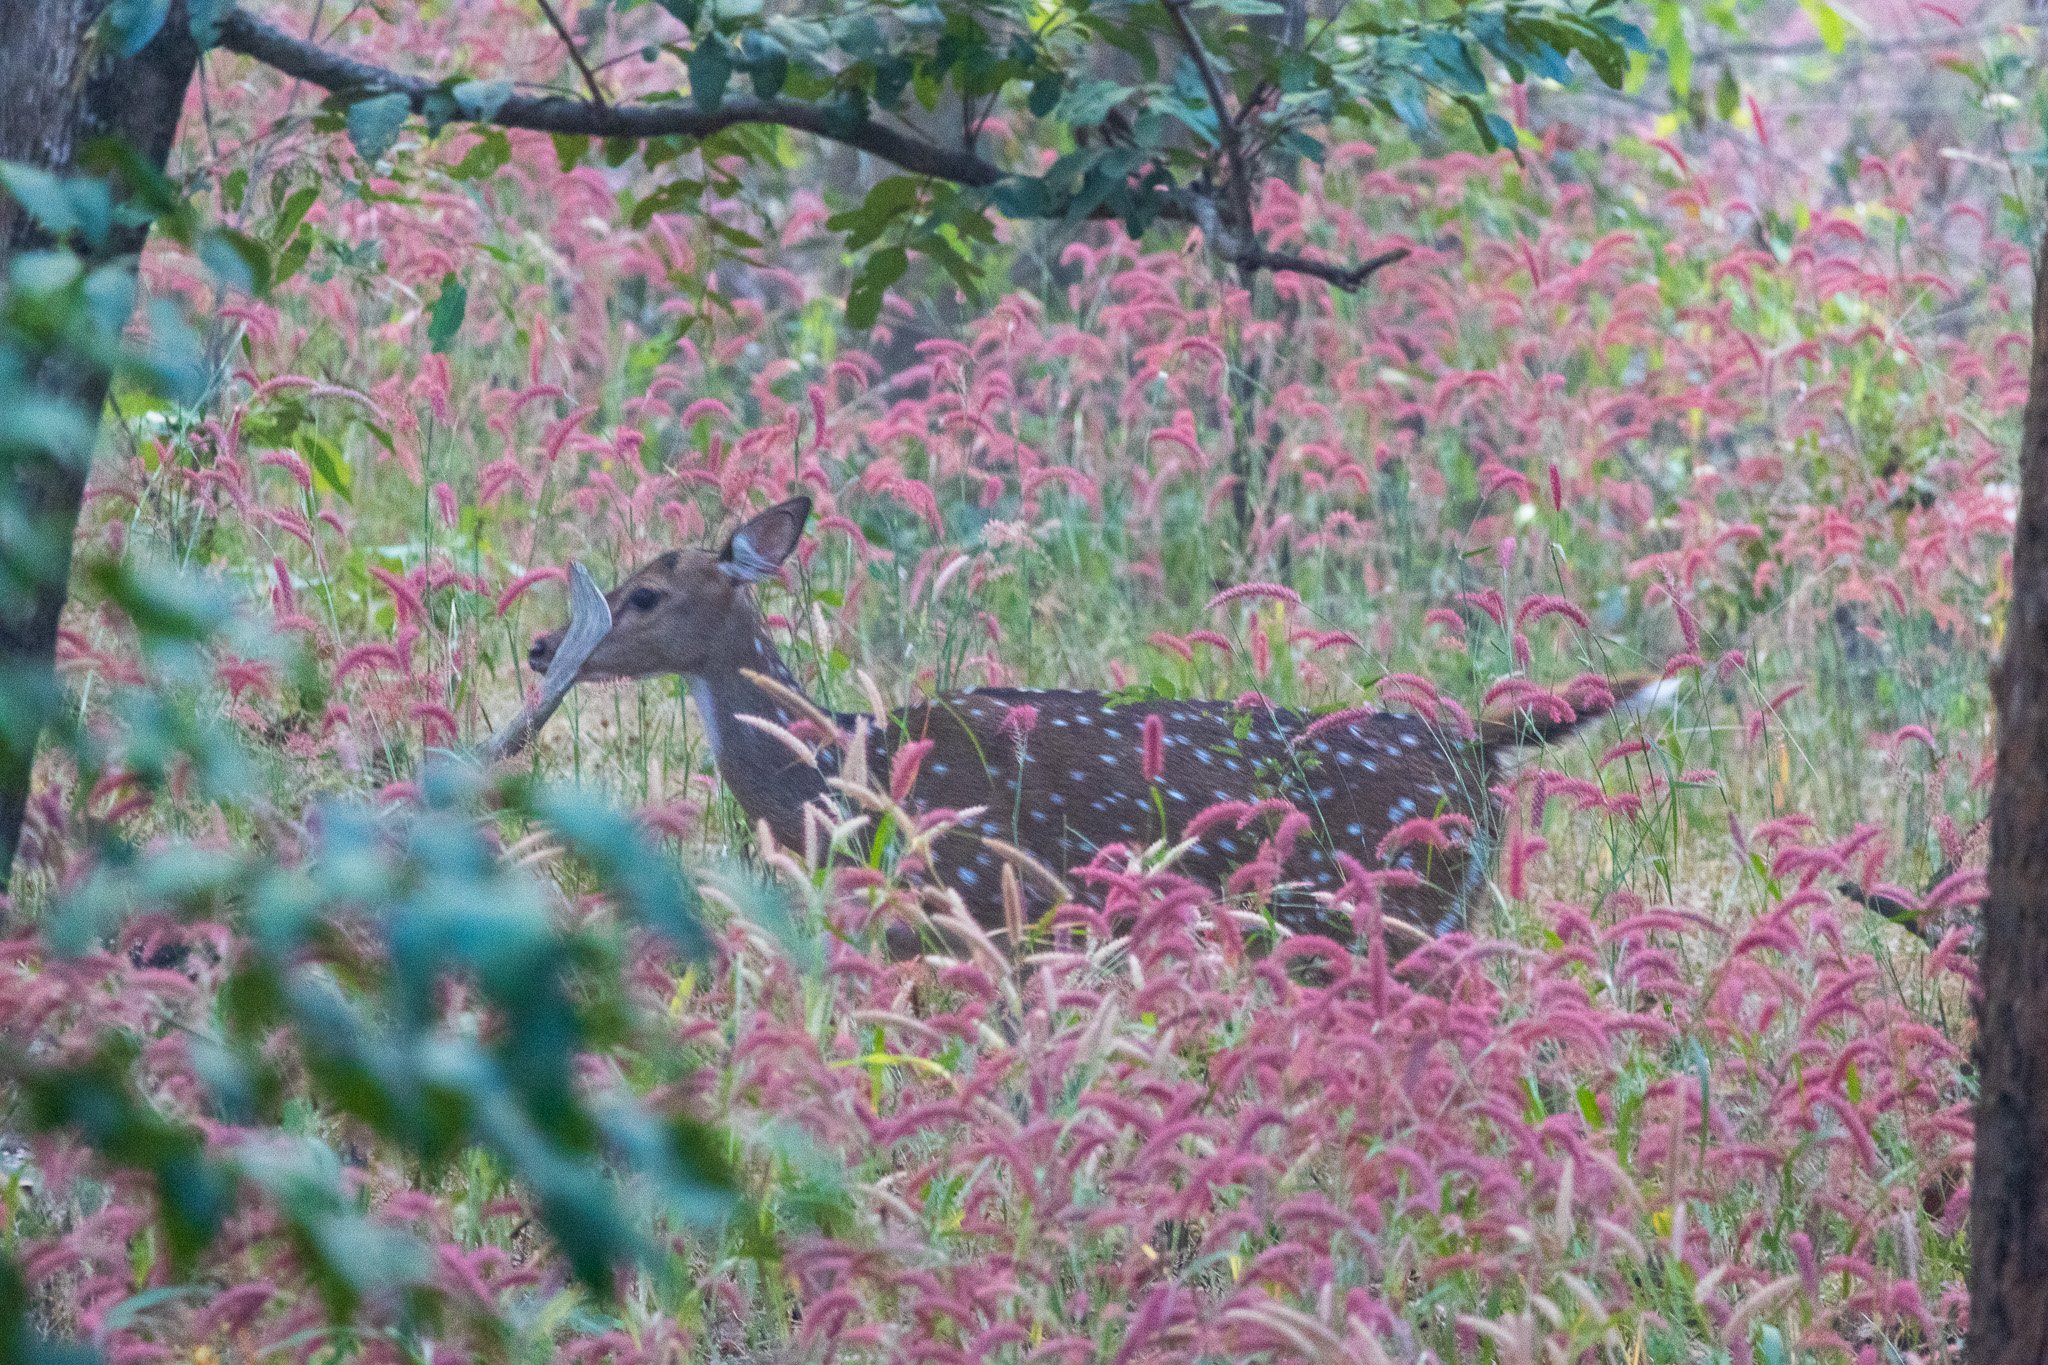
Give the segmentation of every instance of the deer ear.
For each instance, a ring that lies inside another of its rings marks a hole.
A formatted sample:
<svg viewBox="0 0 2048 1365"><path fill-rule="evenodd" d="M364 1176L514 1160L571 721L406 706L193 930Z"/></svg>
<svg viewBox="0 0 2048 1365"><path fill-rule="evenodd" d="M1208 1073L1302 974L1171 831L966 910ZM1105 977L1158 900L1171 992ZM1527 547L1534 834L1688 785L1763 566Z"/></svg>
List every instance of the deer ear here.
<svg viewBox="0 0 2048 1365"><path fill-rule="evenodd" d="M751 519L734 532L719 556L720 571L740 582L758 582L775 574L797 545L811 510L809 497L800 496L770 508Z"/></svg>

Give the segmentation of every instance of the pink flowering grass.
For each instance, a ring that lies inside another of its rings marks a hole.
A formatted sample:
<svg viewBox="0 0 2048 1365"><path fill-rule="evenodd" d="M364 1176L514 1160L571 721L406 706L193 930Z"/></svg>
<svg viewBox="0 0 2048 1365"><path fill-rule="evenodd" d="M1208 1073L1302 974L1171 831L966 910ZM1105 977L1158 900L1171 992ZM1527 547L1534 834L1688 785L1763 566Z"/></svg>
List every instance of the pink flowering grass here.
<svg viewBox="0 0 2048 1365"><path fill-rule="evenodd" d="M294 1120L337 1152L367 1209L430 1246L444 1349L575 1360L1944 1360L1963 1328L1971 831L1989 779L1982 678L2004 603L2008 457L2024 387L2026 252L1999 223L2003 178L1894 121L1776 116L1813 94L1787 74L1758 82L1745 125L1670 141L1560 96L1524 160L1345 145L1261 205L1275 247L1414 251L1357 299L1278 279L1261 302L1175 244L1007 227L1008 249L1058 263L1051 294L1012 293L953 323L906 291L865 338L834 331L841 267L810 189L712 206L775 245L772 270L740 264L687 215L629 227L620 203L655 183L639 162L562 172L546 139L517 133L500 176L459 179L474 133L400 144L416 194L345 196L345 144L283 117L307 99L224 58L208 66L220 156L323 180L310 265L274 295L215 315L227 378L203 414L134 414L97 466L85 537L176 555L307 652L304 668L218 656L219 717L255 754L270 796L248 812L44 773L17 882L31 910L87 872L86 831L282 843L321 794L404 799L427 749L479 738L520 704L527 641L560 616L562 566L581 559L605 582L662 549L706 542L743 508L804 491L819 510L788 583L762 594L794 667L818 700L846 711L968 685L1126 686L1340 711L1411 710L1461 733L1494 702L1560 715L1601 676L1640 671L1683 683L1676 708L1528 758L1502 785L1508 827L1472 932L1417 946L1374 908L1390 872L1351 864L1339 906L1360 942L1261 941L1286 813L1218 806L1198 824L1275 830L1230 898L1183 881L1161 849L1124 848L1022 965L973 942L951 959L891 963L875 936L915 906L914 856L868 868L772 849L756 859L820 953L810 966L741 913L716 967L683 974L650 947L632 965L648 1035L590 1079L721 1107L784 1244L779 1263L678 1235L674 1283L637 1282L618 1305L585 1301L532 1227L522 1192L482 1166L427 1183L310 1105ZM114 1360L310 1358L333 1340L275 1220L254 1209L198 1271L201 1294L137 1297L168 1283L140 1188L105 1184L74 1147L37 1142L0 1209L48 1321L98 1338ZM140 917L103 954L65 962L26 936L0 952L0 1036L56 1051L126 1028L159 1104L203 1115L193 1052L236 952L232 927ZM753 846L675 683L575 692L532 761L628 803L694 869ZM375 27L388 43L442 53L458 25L475 66L557 76L558 46L528 11L497 3ZM82 599L59 650L86 723L119 743L103 687L137 669L131 642ZM448 354L428 353L425 303L452 269L469 282L469 312ZM511 853L554 880L565 918L612 913L515 829ZM1931 947L1840 895L1845 882L1926 912ZM1419 852L1471 837L1457 813L1423 810L1396 834ZM203 299L197 265L166 251L145 262L153 288ZM395 1305L368 1304L362 1357L399 1359ZM1919 50L1896 58L1943 100L1961 88ZM919 764L915 745L870 784L900 800ZM829 1194L850 1212L827 1233L797 1215ZM255 191L229 218L256 232L275 209ZM1258 402L1239 413L1231 368L1256 371ZM1993 156L1993 128L1943 132ZM262 1137L207 1120L223 1150ZM1238 431L1265 459L1232 469Z"/></svg>

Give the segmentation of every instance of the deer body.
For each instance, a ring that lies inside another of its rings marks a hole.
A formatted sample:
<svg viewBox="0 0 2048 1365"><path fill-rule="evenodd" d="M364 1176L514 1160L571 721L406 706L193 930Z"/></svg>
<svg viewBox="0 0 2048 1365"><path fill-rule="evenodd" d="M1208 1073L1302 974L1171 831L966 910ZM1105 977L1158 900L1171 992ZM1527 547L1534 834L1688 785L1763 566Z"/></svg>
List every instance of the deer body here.
<svg viewBox="0 0 2048 1365"><path fill-rule="evenodd" d="M1338 855L1385 873L1381 908L1422 936L1461 929L1484 878L1502 818L1494 784L1504 757L1525 744L1556 739L1604 711L1658 701L1661 685L1634 680L1597 689L1562 720L1522 715L1482 723L1477 739L1463 739L1416 717L1375 712L1323 717L1261 705L1174 699L1115 702L1097 692L989 688L938 697L868 721L866 763L879 780L921 743L906 804L913 811L949 810L973 814L935 845L931 873L957 891L977 921L994 930L1006 922L1001 870L1013 847L1063 876L1110 846L1183 845L1173 870L1223 890L1261 882L1280 921L1293 931L1350 937L1349 913L1331 910L1327 895L1346 880ZM800 498L764 512L739 530L721 553L671 552L638 571L610 595L615 625L584 667L583 678L686 675L720 774L751 820L765 822L780 843L802 846L807 805L829 799L840 756L827 746L814 767L751 717L789 730L795 682L755 613L744 585L774 573L796 544L810 505ZM537 639L530 659L544 669L560 632ZM1033 881L1033 912L1051 902ZM854 732L857 717L836 716L842 732Z"/></svg>

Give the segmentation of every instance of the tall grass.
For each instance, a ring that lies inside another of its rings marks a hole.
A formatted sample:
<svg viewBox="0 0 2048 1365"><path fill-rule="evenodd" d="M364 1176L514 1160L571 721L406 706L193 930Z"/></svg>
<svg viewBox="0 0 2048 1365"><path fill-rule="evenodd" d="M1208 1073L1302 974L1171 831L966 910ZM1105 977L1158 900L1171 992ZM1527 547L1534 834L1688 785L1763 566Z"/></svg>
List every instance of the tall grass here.
<svg viewBox="0 0 2048 1365"><path fill-rule="evenodd" d="M674 682L578 691L531 759L637 807L720 899L753 896L734 858L772 877L823 951L811 966L737 915L718 971L678 978L650 952L637 980L672 1029L627 1079L646 1090L694 1072L743 1133L783 1135L789 1155L753 1173L773 1213L840 1192L853 1213L833 1234L792 1234L780 1263L679 1239L687 1286L639 1284L615 1307L582 1300L493 1171L429 1189L382 1165L357 1171L368 1206L439 1243L440 1353L500 1350L519 1359L1857 1361L1950 1359L1963 1322L1970 874L1937 888L1929 946L1838 893L1843 882L1912 899L1968 851L1989 776L1984 674L2005 604L2011 444L2024 391L2026 250L2003 215L1994 128L1977 165L1889 118L1767 123L1796 82L1756 87L1763 125L1661 138L1603 109L1553 101L1521 158L1349 144L1262 203L1272 245L1414 252L1355 299L1285 276L1244 289L1190 246L1010 230L1017 290L952 326L907 294L865 338L838 329L825 204L797 178L714 210L772 244L757 266L718 256L701 222L663 215L634 231L620 207L651 183L640 163L562 171L547 140L516 134L503 172L462 179L473 134L401 143L394 176L359 175L342 141L307 130L305 94L220 61L184 152L200 190L249 232L273 231L288 185L318 184L307 266L269 301L213 304L192 261L153 254L146 275L212 312L220 381L203 412L127 408L97 468L85 536L204 571L315 661L301 673L220 657L219 711L269 767L265 812L169 802L131 809L47 770L17 888L31 909L82 872L83 829L109 819L138 838L285 829L324 793L405 795L428 752L481 736L518 705L526 641L562 611L554 569L581 558L604 580L799 489L821 509L791 582L763 595L799 675L832 704L1007 681L1476 712L1499 681L1667 669L1686 686L1671 715L1540 754L1511 785L1509 835L1476 926L1390 966L1359 880L1360 952L1310 939L1247 955L1228 906L1144 864L1102 881L1102 919L1029 961L886 962L875 925L917 894L891 877L757 849ZM102 1335L119 1359L308 1357L339 1343L310 1324L290 1258L259 1236L205 1267L217 1293L151 1300L146 1220L48 1145L0 1205L53 1314ZM54 1046L118 1002L177 1098L182 1024L217 1008L218 975L137 968L122 952L61 972L27 941L11 947L0 1014ZM367 26L381 44L552 71L547 31L513 6ZM63 641L64 674L93 725L97 680L130 668L126 643L81 599ZM426 312L450 275L468 286L468 313L445 355L429 351ZM1926 52L1900 57L1935 100L1963 100ZM1248 580L1286 583L1302 602L1211 600ZM345 1353L422 1355L420 1339L369 1334ZM348 1152L347 1126L308 1106L300 1121ZM1241 443L1252 471L1240 525L1229 479ZM565 876L563 914L607 914Z"/></svg>

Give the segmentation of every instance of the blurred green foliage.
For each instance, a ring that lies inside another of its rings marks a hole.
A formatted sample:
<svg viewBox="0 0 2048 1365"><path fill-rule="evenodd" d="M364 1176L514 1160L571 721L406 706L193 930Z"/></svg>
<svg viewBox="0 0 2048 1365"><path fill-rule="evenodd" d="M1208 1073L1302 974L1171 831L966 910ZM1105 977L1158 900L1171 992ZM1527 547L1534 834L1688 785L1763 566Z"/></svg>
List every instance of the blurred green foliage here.
<svg viewBox="0 0 2048 1365"><path fill-rule="evenodd" d="M649 934L674 955L701 960L712 950L693 887L629 818L592 799L518 776L493 780L458 755L439 758L418 778L419 802L380 809L330 804L297 824L268 810L237 741L219 724L206 685L217 646L304 672L307 661L231 616L220 588L162 565L121 556L84 563L75 579L132 630L145 676L111 701L117 727L80 726L48 673L0 678L0 744L33 746L44 732L88 783L118 775L153 793L174 783L260 831L234 846L169 839L142 848L98 824L90 872L45 910L42 932L55 954L93 954L131 916L169 912L233 925L240 942L211 1032L188 1043L211 1118L242 1137L210 1141L194 1117L165 1111L141 1076L139 1035L110 1030L87 1055L49 1056L0 1047L11 1122L84 1142L107 1168L147 1174L155 1191L162 1247L175 1277L189 1272L245 1201L270 1206L334 1319L345 1322L366 1301L397 1303L404 1321L431 1311L428 1249L366 1213L332 1147L285 1124L286 1070L303 1071L296 1089L434 1174L482 1153L530 1197L536 1218L584 1286L605 1296L625 1265L676 1275L667 1244L682 1233L734 1238L744 1255L772 1256L769 1225L743 1198L732 1140L718 1127L579 1080L579 1061L627 1042L635 1030L625 966ZM65 178L17 165L0 166L0 182L49 234L50 247L13 256L0 306L1 591L22 594L62 561L50 539L70 531L19 494L40 461L81 467L94 446L97 415L53 397L48 375L90 368L169 405L200 402L207 370L192 333L169 303L150 307L145 341L126 336L136 288L133 258L100 262L115 224L150 221L195 251L227 287L259 290L272 275L268 255L231 232L202 228L170 186L119 147L95 151L97 173ZM501 828L544 829L622 914L565 927L551 888L502 854ZM0 1243L0 1361L90 1358L33 1332L27 1288ZM460 284L450 283L435 322L451 335L461 316Z"/></svg>

